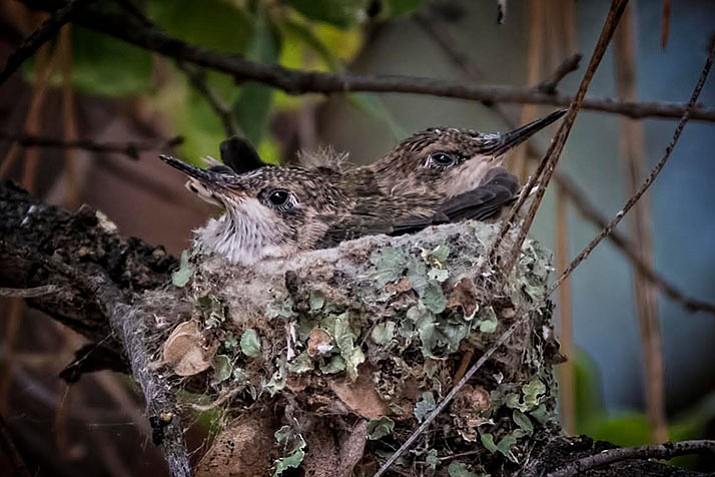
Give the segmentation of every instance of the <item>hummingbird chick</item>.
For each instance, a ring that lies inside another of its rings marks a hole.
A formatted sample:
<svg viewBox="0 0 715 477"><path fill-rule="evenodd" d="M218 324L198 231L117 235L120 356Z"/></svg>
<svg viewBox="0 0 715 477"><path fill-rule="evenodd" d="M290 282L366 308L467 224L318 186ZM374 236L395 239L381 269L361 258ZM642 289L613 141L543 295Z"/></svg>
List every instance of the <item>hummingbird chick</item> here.
<svg viewBox="0 0 715 477"><path fill-rule="evenodd" d="M266 258L286 256L299 251L316 248L316 244L323 241L327 231L338 216L348 213L350 201L340 189L325 181L321 175L309 170L293 167L264 166L247 173L240 174L224 169L200 169L171 156L159 155L163 161L190 177L186 187L206 201L223 207L226 211L221 217L209 220L206 226L196 231L199 240L210 250L225 257L231 262L249 265Z"/></svg>
<svg viewBox="0 0 715 477"><path fill-rule="evenodd" d="M447 128L431 128L415 134L404 140L394 149L374 163L346 171L346 179L365 184L374 181L382 192L389 195L395 195L407 192L421 194L426 198L431 197L438 202L471 191L482 184L490 171L501 166L503 156L534 134L562 117L567 110L560 110L510 131L501 133L481 133L469 129ZM356 180L350 176L367 176Z"/></svg>

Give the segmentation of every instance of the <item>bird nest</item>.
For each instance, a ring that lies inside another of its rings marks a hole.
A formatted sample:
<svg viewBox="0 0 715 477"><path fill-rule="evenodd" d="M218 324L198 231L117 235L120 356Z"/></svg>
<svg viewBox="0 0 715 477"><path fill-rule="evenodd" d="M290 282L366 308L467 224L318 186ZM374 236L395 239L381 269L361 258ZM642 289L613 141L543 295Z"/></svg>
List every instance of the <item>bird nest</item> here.
<svg viewBox="0 0 715 477"><path fill-rule="evenodd" d="M203 377L204 393L194 394L199 410L220 409L224 419L210 450L199 464L198 476L301 475L328 476L370 475L415 430L464 373L468 364L489 349L509 326L528 312L529 318L488 360L418 440L418 444L395 464L398 473L466 476L481 472L497 473L526 459L532 436L554 426L556 386L551 366L559 354L550 323L552 307L546 294L550 255L535 242L526 240L516 266L498 295L493 292L498 278L484 257L499 228L488 224L467 222L434 227L414 235L397 237L374 236L343 243L337 248L314 251L283 260L264 261L250 268L229 265L222 258L203 255L199 245L183 256L181 268L173 275L174 286L183 287L183 297L191 311L164 341L162 363L177 376L177 388ZM161 318L161 308L152 311Z"/></svg>

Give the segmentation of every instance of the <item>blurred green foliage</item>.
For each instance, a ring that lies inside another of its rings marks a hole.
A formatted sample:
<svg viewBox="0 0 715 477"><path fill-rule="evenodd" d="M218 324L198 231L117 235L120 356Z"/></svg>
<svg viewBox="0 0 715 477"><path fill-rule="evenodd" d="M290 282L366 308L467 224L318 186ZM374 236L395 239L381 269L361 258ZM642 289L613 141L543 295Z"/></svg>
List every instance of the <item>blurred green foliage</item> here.
<svg viewBox="0 0 715 477"><path fill-rule="evenodd" d="M596 440L603 440L623 446L641 445L650 443L650 427L646 413L630 410L625 410L614 413L607 412L602 398L600 378L597 366L585 353L579 351L574 362L575 372L576 421L577 433L587 435ZM669 420L669 439L675 441L704 438L708 423L715 419L715 393L685 410ZM679 459L679 465L687 463L687 459Z"/></svg>
<svg viewBox="0 0 715 477"><path fill-rule="evenodd" d="M147 0L143 5L145 15L168 34L184 41L227 54L237 54L255 62L305 70L339 72L358 54L363 42L363 27L367 22L384 21L415 10L425 0L203 0L199 2L186 2L178 0ZM186 160L196 162L204 155L219 156L218 144L227 136L223 123L202 94L196 91L173 62L100 33L79 27L73 27L73 84L81 93L109 97L135 97L147 108L163 113L174 133L185 137L182 154ZM291 96L256 83L237 84L230 76L209 71L204 75L208 89L229 106L239 129L258 149L264 160L275 163L279 160L280 148L267 132L273 113L297 108L306 103L323 100L314 96ZM347 95L347 102L377 121L381 121L395 137L406 135L377 96L362 93Z"/></svg>

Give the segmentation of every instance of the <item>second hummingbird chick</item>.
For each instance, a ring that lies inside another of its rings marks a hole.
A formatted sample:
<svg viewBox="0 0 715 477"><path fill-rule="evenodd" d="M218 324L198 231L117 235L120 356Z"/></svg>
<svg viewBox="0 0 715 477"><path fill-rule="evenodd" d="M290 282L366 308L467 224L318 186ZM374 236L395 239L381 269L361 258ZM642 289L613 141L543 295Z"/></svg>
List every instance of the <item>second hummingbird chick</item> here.
<svg viewBox="0 0 715 477"><path fill-rule="evenodd" d="M407 193L422 194L427 201L430 197L438 203L460 194L468 192L481 185L490 171L501 166L503 156L534 134L563 116L567 110L560 110L511 131L500 133L482 133L469 129L447 128L431 128L415 134L404 140L394 149L374 163L345 171L344 175L349 182L374 184L384 193L392 196Z"/></svg>

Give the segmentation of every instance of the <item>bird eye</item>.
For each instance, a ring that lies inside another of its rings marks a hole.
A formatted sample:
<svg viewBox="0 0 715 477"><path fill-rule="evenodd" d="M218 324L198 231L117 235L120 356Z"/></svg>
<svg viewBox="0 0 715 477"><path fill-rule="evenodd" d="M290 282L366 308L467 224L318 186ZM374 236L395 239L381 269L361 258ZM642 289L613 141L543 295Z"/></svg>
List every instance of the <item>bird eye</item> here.
<svg viewBox="0 0 715 477"><path fill-rule="evenodd" d="M444 152L435 152L428 156L427 166L432 168L441 169L449 167L453 165L457 162L457 157L452 154Z"/></svg>
<svg viewBox="0 0 715 477"><path fill-rule="evenodd" d="M267 197L267 201L269 206L278 210L283 211L289 210L295 206L296 201L293 195L288 190L282 189L273 189L266 191L264 197Z"/></svg>

